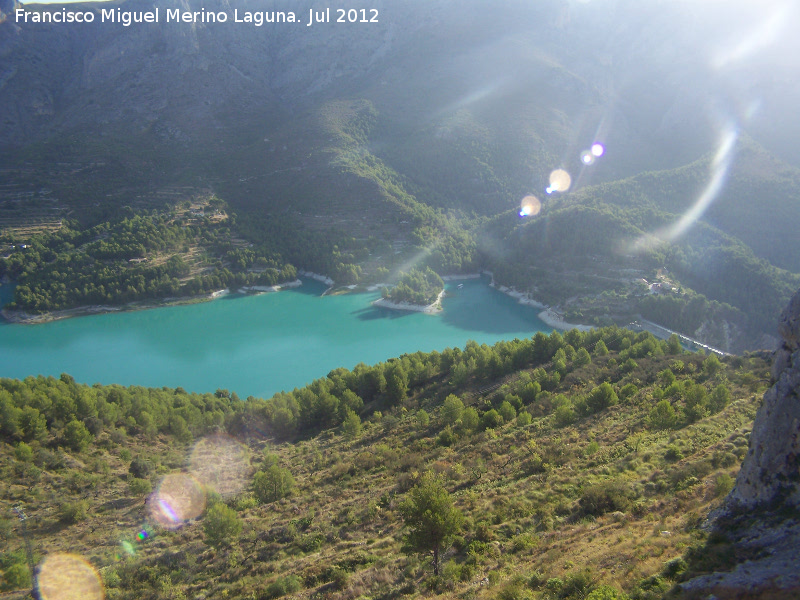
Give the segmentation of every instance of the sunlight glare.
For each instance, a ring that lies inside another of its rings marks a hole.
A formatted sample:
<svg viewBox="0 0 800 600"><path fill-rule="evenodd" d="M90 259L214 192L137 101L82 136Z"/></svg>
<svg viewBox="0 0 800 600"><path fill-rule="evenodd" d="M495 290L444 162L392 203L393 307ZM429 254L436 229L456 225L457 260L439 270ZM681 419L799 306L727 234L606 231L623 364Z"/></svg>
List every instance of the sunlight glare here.
<svg viewBox="0 0 800 600"><path fill-rule="evenodd" d="M125 553L130 556L135 556L136 552L135 548L131 542L127 540L123 540L120 544Z"/></svg>
<svg viewBox="0 0 800 600"><path fill-rule="evenodd" d="M733 159L738 133L735 127L731 126L724 133L711 165L710 180L698 198L689 210L677 221L671 225L649 234L642 235L633 245L632 251L638 251L653 247L663 241L672 241L687 231L693 224L697 222L718 197L724 186Z"/></svg>
<svg viewBox="0 0 800 600"><path fill-rule="evenodd" d="M47 556L41 564L39 573L37 577L37 586L42 600L101 600L105 597L104 590L97 571L85 560L79 556L63 553L55 553Z"/></svg>
<svg viewBox="0 0 800 600"><path fill-rule="evenodd" d="M416 253L411 257L396 268L396 272L402 273L403 272L407 272L416 267L431 254L432 250L426 246Z"/></svg>
<svg viewBox="0 0 800 600"><path fill-rule="evenodd" d="M762 49L776 42L781 36L787 22L790 22L789 14L791 7L790 2L785 2L777 7L747 35L743 37L739 36L734 44L724 49L719 50L711 60L711 66L717 71L748 58Z"/></svg>
<svg viewBox="0 0 800 600"><path fill-rule="evenodd" d="M201 485L212 489L224 497L230 497L242 491L246 485L249 462L247 451L243 445L229 436L222 434L218 434L201 439L195 444L190 457L190 472Z"/></svg>
<svg viewBox="0 0 800 600"><path fill-rule="evenodd" d="M570 174L565 169L556 169L550 173L549 180L548 194L553 191L564 192L568 191L572 182Z"/></svg>
<svg viewBox="0 0 800 600"><path fill-rule="evenodd" d="M541 202L535 196L529 195L524 197L521 203L521 207L519 213L520 217L535 216L541 211Z"/></svg>
<svg viewBox="0 0 800 600"><path fill-rule="evenodd" d="M150 505L150 514L154 521L163 528L174 529L180 527L186 521L199 517L205 507L205 495L200 485L195 479L188 475L180 473L176 473L165 476L159 485L158 489L151 498Z"/></svg>

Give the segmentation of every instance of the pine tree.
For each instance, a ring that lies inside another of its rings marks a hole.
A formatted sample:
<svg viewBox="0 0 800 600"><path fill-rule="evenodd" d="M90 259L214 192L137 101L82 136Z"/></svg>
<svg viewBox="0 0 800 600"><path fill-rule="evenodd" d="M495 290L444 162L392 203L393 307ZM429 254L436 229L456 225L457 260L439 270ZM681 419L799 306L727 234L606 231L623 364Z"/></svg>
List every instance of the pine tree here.
<svg viewBox="0 0 800 600"><path fill-rule="evenodd" d="M441 554L449 547L453 538L460 530L463 520L463 516L460 510L454 506L452 498L438 478L428 472L417 486L412 489L400 507L400 511L410 531L405 538L409 548L416 552L424 554L432 553L434 573L438 577Z"/></svg>

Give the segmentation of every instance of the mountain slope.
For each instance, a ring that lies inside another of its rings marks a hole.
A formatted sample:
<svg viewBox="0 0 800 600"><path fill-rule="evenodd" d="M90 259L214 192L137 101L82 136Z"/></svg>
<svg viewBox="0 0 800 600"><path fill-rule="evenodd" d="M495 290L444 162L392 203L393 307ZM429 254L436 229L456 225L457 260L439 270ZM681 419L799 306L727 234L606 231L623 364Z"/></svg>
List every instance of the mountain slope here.
<svg viewBox="0 0 800 600"><path fill-rule="evenodd" d="M377 23L305 23L313 2L247 0L234 6L225 1L168 0L159 9L231 11L296 11L299 24L186 23L65 25L4 22L0 25L0 163L0 226L13 236L37 227L55 228L68 216L90 227L116 215L123 205L150 211L213 192L249 221L259 243L278 222L301 231L298 240L320 235L332 243L284 253L301 268L338 267L332 246L351 248L361 264L345 268L348 281L424 257L441 273L492 268L503 284L540 285L521 270L544 269L540 243L551 244L535 224L528 230L509 224L491 232L483 262L474 250L486 227L492 229L529 194L543 196L546 210L584 204L622 207L603 225L608 247L639 230L648 252L618 248L615 267L626 268L618 255L634 254L641 277L664 265L679 274L682 282L709 298L752 314L748 341L730 348L762 346L761 337L775 334L772 320L800 270L798 172L763 149L787 158L782 139L796 120L790 110L767 112L799 94L778 82L790 71L789 51L797 41L779 27L765 48L737 54L730 49L733 34L755 34L762 17L791 24L797 11L772 5L755 14L749 8L717 15L712 4L663 3L645 6L621 0L602 3L510 2L495 10L480 2L376 3ZM649 253L649 235L676 222L715 181L720 189L696 226L665 248ZM562 255L590 262L587 239L576 240L566 213L550 213L573 245ZM572 174L572 188L558 197L543 194L556 167ZM598 140L607 151L592 164L583 164L580 153ZM587 289L566 285L560 297L548 294L547 302L560 303ZM147 0L123 0L120 10L150 10L155 6ZM582 207L575 216L591 231L593 222ZM515 257L510 265L494 265L494 255ZM71 10L100 11L99 5L75 4ZM765 120L787 123L779 136ZM28 4L33 13L61 9ZM524 240L526 231L537 237L533 248ZM757 299L765 296L776 301L760 308Z"/></svg>
<svg viewBox="0 0 800 600"><path fill-rule="evenodd" d="M681 353L678 345L612 328L588 333L573 331L488 347L473 344L439 353L407 355L376 366L338 369L304 389L262 400L241 401L227 390L201 395L175 390L76 385L69 376L0 381L3 421L0 461L5 474L0 490L3 506L23 502L36 558L65 550L83 555L101 573L109 598L164 598L193 595L270 598L287 594L349 598L364 594L421 596L433 591L490 598L500 594L577 598L604 584L643 598L657 597L683 569L675 559L686 545L702 545L697 519L729 489L738 462L744 453L765 362L752 356L723 363L701 355ZM436 473L466 519L438 578L432 577L428 559L404 552L400 502L426 472ZM9 589L25 574L21 538L10 542L3 567ZM288 470L293 483L274 496L255 483ZM231 506L231 523L241 523L219 538L211 526ZM206 487L206 500L187 503L200 483ZM156 495L142 502L151 484Z"/></svg>

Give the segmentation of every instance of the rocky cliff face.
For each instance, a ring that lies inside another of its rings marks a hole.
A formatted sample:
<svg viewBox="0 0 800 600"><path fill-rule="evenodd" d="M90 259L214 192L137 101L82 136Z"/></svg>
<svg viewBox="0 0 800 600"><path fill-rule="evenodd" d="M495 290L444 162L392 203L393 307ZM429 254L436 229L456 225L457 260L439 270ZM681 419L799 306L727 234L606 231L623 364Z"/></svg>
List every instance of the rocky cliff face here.
<svg viewBox="0 0 800 600"><path fill-rule="evenodd" d="M750 509L776 500L795 507L800 506L800 290L794 296L782 315L779 330L782 342L775 356L772 373L775 382L772 388L765 394L763 404L755 420L751 437L751 448L743 464L734 488L725 503L731 509Z"/></svg>
<svg viewBox="0 0 800 600"><path fill-rule="evenodd" d="M800 291L798 291L782 314L779 329L782 344L776 353L772 372L774 384L767 393L755 419L750 442L750 450L744 461L735 485L721 509L711 516L712 529L720 536L732 542L737 564L729 571L697 577L680 585L685 598L719 598L741 600L794 600L800 597L800 521L798 517L800 505Z"/></svg>

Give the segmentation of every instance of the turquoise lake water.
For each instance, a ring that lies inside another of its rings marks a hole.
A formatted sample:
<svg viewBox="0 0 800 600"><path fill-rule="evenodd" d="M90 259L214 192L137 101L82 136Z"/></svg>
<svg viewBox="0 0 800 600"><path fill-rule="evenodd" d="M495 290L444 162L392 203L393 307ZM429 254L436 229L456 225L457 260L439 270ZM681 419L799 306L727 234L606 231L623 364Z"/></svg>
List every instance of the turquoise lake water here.
<svg viewBox="0 0 800 600"><path fill-rule="evenodd" d="M302 287L277 293L248 296L233 295L198 304L81 317L37 325L0 324L0 377L23 378L30 375L70 373L78 382L132 385L182 387L188 391L211 392L223 387L242 396L268 397L277 392L300 387L338 367L352 368L360 362L372 364L406 353L464 346L468 340L491 344L499 340L530 337L538 331L553 331L538 319L537 310L523 305L488 286L486 280L466 280L462 289L457 289L457 283L448 283L443 312L433 315L395 311L370 306L380 295L376 292L321 297L324 285L306 279Z"/></svg>

